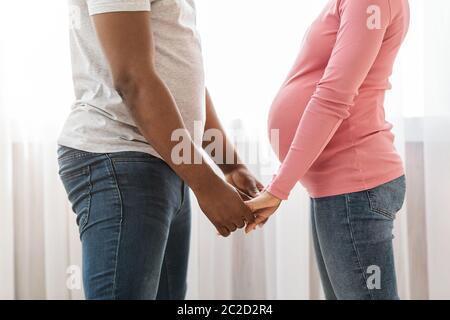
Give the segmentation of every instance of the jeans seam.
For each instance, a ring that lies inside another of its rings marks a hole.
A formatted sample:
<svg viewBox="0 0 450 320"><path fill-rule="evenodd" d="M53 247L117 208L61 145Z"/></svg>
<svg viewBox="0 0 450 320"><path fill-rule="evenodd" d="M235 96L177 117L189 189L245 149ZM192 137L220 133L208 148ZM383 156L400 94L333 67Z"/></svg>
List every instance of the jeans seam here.
<svg viewBox="0 0 450 320"><path fill-rule="evenodd" d="M176 212L175 213L175 217L179 215L184 206L186 195L185 196L186 191L185 187L185 183L186 182L182 181L181 186L182 191L181 193L181 197L180 206Z"/></svg>
<svg viewBox="0 0 450 320"><path fill-rule="evenodd" d="M169 273L167 259L166 257L163 261L164 266L166 274L166 281L167 289L167 293L169 297L169 301L172 298L170 286L169 275Z"/></svg>
<svg viewBox="0 0 450 320"><path fill-rule="evenodd" d="M145 158L139 159L124 159L120 158L114 159L113 157L112 161L115 163L149 163L156 162L160 159L149 159Z"/></svg>
<svg viewBox="0 0 450 320"><path fill-rule="evenodd" d="M117 193L118 200L120 205L120 218L119 233L117 239L117 246L114 258L114 271L112 291L112 296L114 300L118 300L117 293L117 280L118 258L119 254L121 239L122 228L123 218L123 200L116 173L113 160L111 158L107 153L105 155L109 161L110 166L111 164L111 172L109 172L113 178L113 179ZM108 172L110 169L107 165Z"/></svg>
<svg viewBox="0 0 450 320"><path fill-rule="evenodd" d="M327 263L325 263L325 259L324 259L320 242L320 239L318 235L316 216L315 204L315 200L311 198L311 215L312 213L311 222L311 227L315 229L317 245L319 247L317 248L319 252L317 252L321 257L325 269L326 275L325 275L328 279L329 284L331 288L333 297L334 299L332 300L337 300L336 290L335 289L332 282L330 277L330 273L328 269ZM322 282L323 291L325 291L325 284ZM317 267L320 261L317 261ZM319 271L319 276L320 274L320 269ZM314 232L314 230L311 231Z"/></svg>
<svg viewBox="0 0 450 320"><path fill-rule="evenodd" d="M362 265L361 260L356 244L354 237L354 233L351 222L350 217L349 199L349 195L346 195L345 198L347 221L349 227L352 244L353 247L357 258L358 263L364 283L364 288L366 288L372 301L374 298L371 291L367 288L367 279L365 275L364 269Z"/></svg>
<svg viewBox="0 0 450 320"><path fill-rule="evenodd" d="M84 220L83 224L79 226L80 230L79 235L80 241L82 241L82 236L85 232L87 230L87 226L89 222L91 210L92 192L93 187L92 182L91 166L88 166L86 171L88 175L88 190L86 194L87 198L86 218Z"/></svg>

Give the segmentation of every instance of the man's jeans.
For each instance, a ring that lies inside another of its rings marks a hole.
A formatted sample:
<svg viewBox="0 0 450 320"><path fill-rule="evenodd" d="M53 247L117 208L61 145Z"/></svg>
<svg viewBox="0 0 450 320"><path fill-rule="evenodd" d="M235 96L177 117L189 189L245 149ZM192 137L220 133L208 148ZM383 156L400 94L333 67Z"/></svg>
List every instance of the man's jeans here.
<svg viewBox="0 0 450 320"><path fill-rule="evenodd" d="M145 153L133 152L125 152L106 154L94 154L60 146L58 153L61 178L76 216L82 242L84 291L87 299L184 299L186 291L186 280L189 248L191 215L189 190L182 180L161 160Z"/></svg>
<svg viewBox="0 0 450 320"><path fill-rule="evenodd" d="M315 199L311 201L313 239L318 265L325 294L327 299L378 300L394 300L398 299L392 240L393 240L393 223L396 214L403 206L405 195L405 176L371 190L338 196Z"/></svg>

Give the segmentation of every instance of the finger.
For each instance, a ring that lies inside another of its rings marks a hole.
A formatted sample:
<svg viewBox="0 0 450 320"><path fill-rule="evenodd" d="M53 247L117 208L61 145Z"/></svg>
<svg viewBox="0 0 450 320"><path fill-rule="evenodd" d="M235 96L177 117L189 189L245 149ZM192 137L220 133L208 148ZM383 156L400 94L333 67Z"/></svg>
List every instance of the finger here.
<svg viewBox="0 0 450 320"><path fill-rule="evenodd" d="M263 194L259 196L258 197L248 201L245 201L245 204L249 207L251 211L255 212L261 210L262 210L273 207L273 205L265 194Z"/></svg>
<svg viewBox="0 0 450 320"><path fill-rule="evenodd" d="M237 228L240 229L244 228L246 225L245 220L243 217L236 225Z"/></svg>
<svg viewBox="0 0 450 320"><path fill-rule="evenodd" d="M261 228L267 223L269 219L268 218L266 219L262 222L257 225Z"/></svg>
<svg viewBox="0 0 450 320"><path fill-rule="evenodd" d="M261 218L259 219L257 218L254 223L247 225L245 229L245 233L249 234L251 232L255 230L258 226L262 227L264 224L264 223L268 221L268 219Z"/></svg>
<svg viewBox="0 0 450 320"><path fill-rule="evenodd" d="M253 223L247 224L246 229L245 227L245 232L248 233L249 233L255 230L258 225L259 221L258 223L258 217L256 217L254 222Z"/></svg>
<svg viewBox="0 0 450 320"><path fill-rule="evenodd" d="M240 189L236 189L236 190L239 194L242 200L244 201L248 201L252 199L252 198L254 198L249 195L245 193L241 190Z"/></svg>
<svg viewBox="0 0 450 320"><path fill-rule="evenodd" d="M245 222L248 224L246 225L253 223L254 223L255 219L255 216L252 211L249 210L245 216L244 215Z"/></svg>
<svg viewBox="0 0 450 320"><path fill-rule="evenodd" d="M247 225L246 229L246 233L248 233L256 229L257 226L265 220L267 219L263 218L257 217L253 223Z"/></svg>
<svg viewBox="0 0 450 320"><path fill-rule="evenodd" d="M269 211L271 212L265 212L260 215L256 216L254 224L258 225L262 223L264 223L264 221L266 221L272 216L273 212Z"/></svg>
<svg viewBox="0 0 450 320"><path fill-rule="evenodd" d="M248 224L245 229L245 233L248 234L255 230L256 226L253 222L252 224Z"/></svg>
<svg viewBox="0 0 450 320"><path fill-rule="evenodd" d="M252 212L254 212L263 208L263 201L262 201L258 198L253 199L248 201L245 201L245 203L249 208Z"/></svg>
<svg viewBox="0 0 450 320"><path fill-rule="evenodd" d="M256 180L256 185L259 191L262 192L265 188L263 184L261 182L257 181Z"/></svg>
<svg viewBox="0 0 450 320"><path fill-rule="evenodd" d="M245 233L248 234L254 231L254 229L255 231L258 225L257 223L253 223L248 225L247 225L245 229Z"/></svg>
<svg viewBox="0 0 450 320"><path fill-rule="evenodd" d="M217 226L217 230L221 236L226 237L227 237L231 234L229 230L225 227L223 227L219 226L218 228Z"/></svg>
<svg viewBox="0 0 450 320"><path fill-rule="evenodd" d="M227 228L230 232L231 233L235 232L237 229L237 228L236 224L232 223L230 224L229 225L228 223Z"/></svg>
<svg viewBox="0 0 450 320"><path fill-rule="evenodd" d="M256 227L262 224L266 223L269 218L273 213L273 211L269 208L270 209L261 210L255 213L255 221L252 223L247 225L245 231L246 233L250 233L252 231L256 229Z"/></svg>
<svg viewBox="0 0 450 320"><path fill-rule="evenodd" d="M247 183L247 188L246 186L247 191L250 196L255 197L259 195L259 191L255 180L253 179L249 179Z"/></svg>

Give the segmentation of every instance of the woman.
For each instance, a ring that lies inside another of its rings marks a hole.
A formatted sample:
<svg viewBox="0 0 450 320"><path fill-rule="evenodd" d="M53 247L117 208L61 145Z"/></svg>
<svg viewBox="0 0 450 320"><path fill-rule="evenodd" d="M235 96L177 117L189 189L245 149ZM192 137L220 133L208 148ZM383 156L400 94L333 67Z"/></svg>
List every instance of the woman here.
<svg viewBox="0 0 450 320"><path fill-rule="evenodd" d="M292 70L273 104L269 117L269 130L278 129L280 134L279 148L282 164L280 170L271 183L261 195L247 204L257 216L256 222L247 226L247 232L264 223L276 211L282 200L286 200L298 180L305 186L311 196L312 226L315 250L326 299L398 299L392 242L393 219L403 205L405 194L405 176L401 159L395 149L391 123L386 122L383 104L386 90L390 88L389 80L395 59L407 32L409 24L409 5L407 0L331 0L311 27L304 41L304 45Z"/></svg>

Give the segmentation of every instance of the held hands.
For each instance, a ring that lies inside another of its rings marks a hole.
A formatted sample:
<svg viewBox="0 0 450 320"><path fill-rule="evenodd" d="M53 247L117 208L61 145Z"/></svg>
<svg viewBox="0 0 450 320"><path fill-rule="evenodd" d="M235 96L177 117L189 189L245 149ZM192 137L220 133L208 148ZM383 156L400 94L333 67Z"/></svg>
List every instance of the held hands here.
<svg viewBox="0 0 450 320"><path fill-rule="evenodd" d="M245 227L245 232L249 233L257 228L255 227L264 225L275 212L281 204L281 201L267 192L260 193L264 188L262 184L254 177L246 167L242 166L229 171L225 175L226 182L220 179L203 184L203 188L194 191L198 200L201 209L223 237L228 237L232 232Z"/></svg>
<svg viewBox="0 0 450 320"><path fill-rule="evenodd" d="M249 233L256 229L257 225L258 226L262 227L268 220L276 211L279 207L282 201L269 193L270 192L265 191L257 197L246 202L246 204L250 209L253 213L255 217L255 221L246 225L245 232Z"/></svg>
<svg viewBox="0 0 450 320"><path fill-rule="evenodd" d="M236 188L242 199L251 211L255 218L254 222L248 222L244 230L247 234L255 230L257 226L262 227L275 212L279 207L282 201L266 191L262 192L264 190L264 186L256 179L246 167L241 167L236 169L225 175L227 182Z"/></svg>
<svg viewBox="0 0 450 320"><path fill-rule="evenodd" d="M264 190L264 186L256 179L246 167L239 167L226 174L225 175L225 179L231 186L235 187L241 198L252 213L255 221L246 221L245 232L247 234L255 230L257 226L261 227L264 226L269 219L277 210L281 204L281 200L266 191L262 192Z"/></svg>
<svg viewBox="0 0 450 320"><path fill-rule="evenodd" d="M242 199L239 192L232 186L217 176L214 181L209 181L203 184L201 188L194 190L196 196L201 209L207 217L216 228L220 235L227 237L233 232L244 227L249 224L252 224L256 219L250 210L245 204Z"/></svg>
<svg viewBox="0 0 450 320"><path fill-rule="evenodd" d="M200 185L204 187L194 190L200 206L202 210L216 228L220 235L227 238L231 233L248 225L254 223L255 217L244 201L252 199L256 196L263 190L263 186L250 172L245 166L239 166L233 168L225 173L226 182L218 177L215 181L206 181Z"/></svg>
<svg viewBox="0 0 450 320"><path fill-rule="evenodd" d="M246 224L245 231L247 234L255 230L257 226L262 227L276 211L279 207L282 201L272 195L268 191L262 192L264 187L251 173L246 167L241 167L225 174L226 180L229 184L236 188L242 199L253 214L255 220Z"/></svg>

